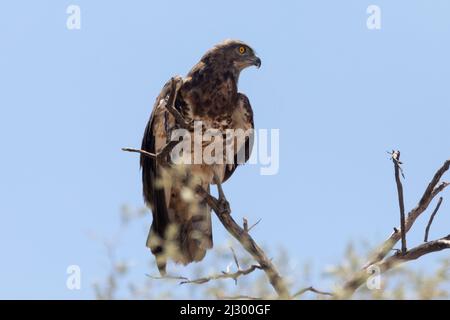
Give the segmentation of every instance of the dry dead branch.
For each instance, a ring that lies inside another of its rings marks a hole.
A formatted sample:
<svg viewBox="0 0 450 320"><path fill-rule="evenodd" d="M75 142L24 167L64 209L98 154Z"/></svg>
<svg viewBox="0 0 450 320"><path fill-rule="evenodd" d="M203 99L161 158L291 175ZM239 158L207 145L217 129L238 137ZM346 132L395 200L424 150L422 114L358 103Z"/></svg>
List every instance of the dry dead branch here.
<svg viewBox="0 0 450 320"><path fill-rule="evenodd" d="M450 241L449 236L422 244L409 250L397 252L393 255L386 258L389 252L391 252L396 243L402 238L401 228L394 228L394 232L379 246L371 256L369 260L362 269L350 278L344 285L340 297L345 298L350 298L357 289L366 282L371 275L368 271L371 266L378 266L380 271L384 272L401 263L417 259L427 254L449 248ZM403 228L404 232L404 237L411 228L419 216L426 211L433 199L450 184L446 182L440 182L443 176L448 170L450 166L450 160L447 160L436 172L427 187L417 205L410 211L405 219ZM396 169L396 177L398 173L397 169L400 170L398 161L398 157L394 162ZM438 204L437 208L436 213L439 208L440 204Z"/></svg>

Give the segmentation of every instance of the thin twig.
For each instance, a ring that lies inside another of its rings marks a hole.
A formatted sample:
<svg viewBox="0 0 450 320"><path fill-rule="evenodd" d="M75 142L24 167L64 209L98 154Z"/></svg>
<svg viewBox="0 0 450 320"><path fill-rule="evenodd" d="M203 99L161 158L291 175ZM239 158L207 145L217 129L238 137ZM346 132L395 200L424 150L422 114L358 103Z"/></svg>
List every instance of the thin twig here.
<svg viewBox="0 0 450 320"><path fill-rule="evenodd" d="M158 158L156 157L158 156L153 153L148 152L144 150L131 148L123 148L120 150L127 152L139 153L144 155L150 158L154 159Z"/></svg>
<svg viewBox="0 0 450 320"><path fill-rule="evenodd" d="M427 242L428 240L429 232L430 228L435 216L439 210L443 200L443 197L440 197L436 206L436 207L431 215L425 231L424 242Z"/></svg>
<svg viewBox="0 0 450 320"><path fill-rule="evenodd" d="M257 265L253 265L248 268L243 270L239 270L233 273L222 272L221 274L213 275L212 276L197 278L199 279L189 280L189 279L181 281L180 284L202 284L208 282L212 280L227 279L232 279L236 281L240 276L247 275L251 273L257 269L261 269L261 267Z"/></svg>
<svg viewBox="0 0 450 320"><path fill-rule="evenodd" d="M259 220L250 227L248 229L248 233L250 231L261 222L262 218L259 219Z"/></svg>
<svg viewBox="0 0 450 320"><path fill-rule="evenodd" d="M257 265L253 265L248 268L243 270L239 270L233 273L223 272L221 274L198 278L193 280L183 276L173 276L169 275L163 276L158 276L146 275L150 278L156 280L181 280L180 284L202 284L208 282L212 280L227 279L232 279L236 281L240 276L247 275L251 273L257 269L261 269L261 267Z"/></svg>
<svg viewBox="0 0 450 320"><path fill-rule="evenodd" d="M401 251L404 255L407 251L406 236L406 232L405 211L404 202L403 187L400 176L400 172L404 178L402 170L400 166L401 165L400 158L400 151L392 151L392 160L394 164L395 172L395 176L398 194L398 198L400 213L400 221L401 243Z"/></svg>
<svg viewBox="0 0 450 320"><path fill-rule="evenodd" d="M234 261L236 265L238 270L240 270L240 265L238 259L234 250L231 246L230 249L232 252L232 256L233 254Z"/></svg>
<svg viewBox="0 0 450 320"><path fill-rule="evenodd" d="M151 158L157 161L159 165L161 165L167 167L169 164L168 155L172 152L173 148L181 141L172 140L157 154L151 153L144 150L131 148L122 148L122 151L137 153Z"/></svg>
<svg viewBox="0 0 450 320"><path fill-rule="evenodd" d="M330 296L334 296L334 294L330 292L321 291L314 288L315 287L310 286L310 287L305 288L298 291L292 295L292 299L294 299L294 298L302 295L307 292L312 292L317 294Z"/></svg>
<svg viewBox="0 0 450 320"><path fill-rule="evenodd" d="M173 276L169 275L161 276L154 276L147 274L146 275L146 276L152 279L157 280L184 280L182 281L190 280L186 277L182 276Z"/></svg>

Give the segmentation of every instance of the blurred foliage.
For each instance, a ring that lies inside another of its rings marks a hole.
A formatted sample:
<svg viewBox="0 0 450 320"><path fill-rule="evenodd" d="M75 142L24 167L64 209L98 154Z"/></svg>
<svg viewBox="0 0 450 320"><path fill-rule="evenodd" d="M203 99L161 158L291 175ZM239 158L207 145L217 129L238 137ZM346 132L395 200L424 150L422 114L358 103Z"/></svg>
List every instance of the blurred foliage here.
<svg viewBox="0 0 450 320"><path fill-rule="evenodd" d="M180 284L181 279L160 279L154 260L149 251L146 273L136 275L134 263L118 257L120 249L120 240L132 222L142 223L141 218L149 214L147 209L132 210L125 206L121 212L120 228L113 238L102 241L111 268L105 278L93 284L96 299L211 299L234 298L276 298L273 289L268 282L264 272L256 270L251 274L239 277L236 282L232 279L213 280L202 284ZM354 294L353 299L448 299L450 295L450 258L438 261L436 269L425 272L406 264L380 276L379 288L370 290L365 284ZM329 267L319 274L319 279L315 279L313 266L308 263L299 266L293 263L286 251L280 248L273 260L287 281L292 294L311 285L322 291L339 292L339 286L364 265L366 256L370 249L368 243L357 249L354 244L349 244L340 263ZM239 269L235 262L233 251L238 259L240 270L245 269L255 263L234 239L230 239L226 244L217 244L208 254L208 259L189 268L189 274L178 274L173 276L185 277L191 280L227 272L235 272ZM329 299L331 297L310 292L306 292L296 299ZM328 288L316 287L315 281L320 285L329 285ZM182 266L173 271L187 272Z"/></svg>

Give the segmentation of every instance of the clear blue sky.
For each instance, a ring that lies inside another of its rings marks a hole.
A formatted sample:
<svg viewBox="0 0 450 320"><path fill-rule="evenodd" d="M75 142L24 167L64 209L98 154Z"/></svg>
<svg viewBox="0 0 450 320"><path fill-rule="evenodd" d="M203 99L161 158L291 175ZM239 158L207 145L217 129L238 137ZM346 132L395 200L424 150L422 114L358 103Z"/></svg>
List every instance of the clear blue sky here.
<svg viewBox="0 0 450 320"><path fill-rule="evenodd" d="M260 176L258 166L243 166L224 187L238 220L244 215L252 221L264 218L254 232L254 237L274 250L282 245L299 262L312 261L318 270L339 261L348 241L365 239L374 243L385 238L398 223L398 211L391 164L385 151L395 148L401 149L406 175L405 188L407 208L413 206L436 168L450 156L449 122L450 106L450 1L381 1L225 1L41 1L4 1L0 6L0 138L1 145L0 186L0 298L92 298L90 284L96 279L102 279L108 269L103 249L88 234L110 235L118 227L118 214L122 204L138 207L143 205L137 156L120 152L122 146L138 146L154 100L165 81L175 74L184 75L212 45L227 38L239 38L253 46L263 61L262 69L247 69L241 77L240 90L248 95L253 105L257 128L280 128L280 173L274 176ZM141 262L148 258L143 230L151 223L150 214L126 241L125 255ZM66 290L66 266L77 263L82 269L83 288L79 291ZM445 200L432 230L433 237L449 234L450 204ZM366 9L369 4L380 5L382 12L382 29L375 31L366 29ZM81 30L69 31L66 27L66 8L70 3L81 6ZM423 217L409 238L412 243L420 243L427 218ZM220 244L225 234L218 222L214 219L215 241ZM419 264L426 267L445 253L424 258ZM137 276L143 276L143 264Z"/></svg>

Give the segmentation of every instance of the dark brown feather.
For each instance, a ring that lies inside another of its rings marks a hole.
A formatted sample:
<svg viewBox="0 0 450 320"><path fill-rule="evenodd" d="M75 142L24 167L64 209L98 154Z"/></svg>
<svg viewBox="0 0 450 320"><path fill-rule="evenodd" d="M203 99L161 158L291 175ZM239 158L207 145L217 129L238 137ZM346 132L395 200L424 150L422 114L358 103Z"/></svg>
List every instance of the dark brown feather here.
<svg viewBox="0 0 450 320"><path fill-rule="evenodd" d="M159 245L154 245L151 238L155 236L160 239L164 239L166 230L169 224L168 210L165 201L164 189L157 186L157 181L158 177L156 165L156 161L154 159L141 155L140 160L140 164L142 171L143 194L145 202L151 209L153 218L149 233L147 240L147 245L156 257L158 262L158 267L161 273L165 273L165 268L166 264L165 259L160 259L158 258L164 254L163 246ZM154 117L154 113L153 111L146 126L142 142L141 149L152 153L156 153L155 142L155 137L153 133ZM156 100L153 110L155 110L161 99L170 93L170 82L167 82L162 91Z"/></svg>

